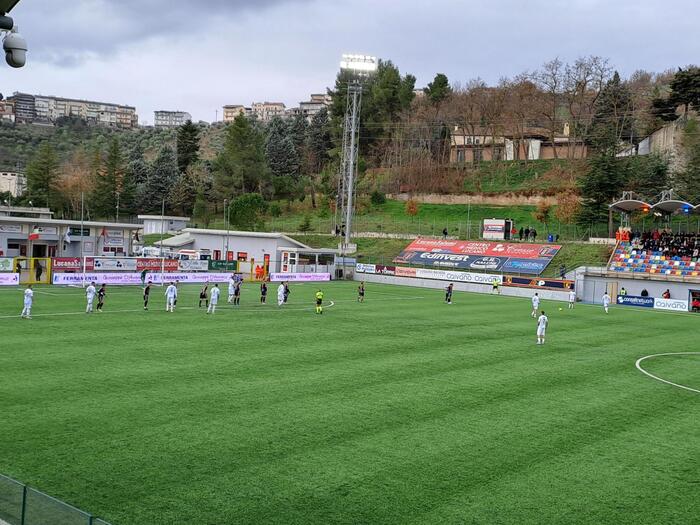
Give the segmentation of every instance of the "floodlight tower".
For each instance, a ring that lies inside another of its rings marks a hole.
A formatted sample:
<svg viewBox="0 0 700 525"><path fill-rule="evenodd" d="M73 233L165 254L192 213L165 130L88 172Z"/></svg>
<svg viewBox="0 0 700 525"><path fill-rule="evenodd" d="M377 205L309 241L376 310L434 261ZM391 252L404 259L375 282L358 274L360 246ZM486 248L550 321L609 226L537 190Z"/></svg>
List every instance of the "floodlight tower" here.
<svg viewBox="0 0 700 525"><path fill-rule="evenodd" d="M348 246L351 241L352 222L354 210L354 199L359 143L359 128L363 81L378 69L377 58L372 56L344 54L340 64L341 70L349 73L353 76L349 81L347 87L346 109L343 130L343 141L341 165L341 170L339 180L339 191L341 214L341 222L344 222L344 234L343 245Z"/></svg>

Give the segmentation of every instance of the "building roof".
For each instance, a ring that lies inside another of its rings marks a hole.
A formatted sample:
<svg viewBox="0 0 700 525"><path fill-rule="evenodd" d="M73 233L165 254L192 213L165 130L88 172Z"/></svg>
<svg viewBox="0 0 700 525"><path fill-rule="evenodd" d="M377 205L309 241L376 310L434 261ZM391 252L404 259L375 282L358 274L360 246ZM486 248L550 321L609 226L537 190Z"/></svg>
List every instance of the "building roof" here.
<svg viewBox="0 0 700 525"><path fill-rule="evenodd" d="M107 227L134 230L139 230L143 228L142 224L118 223L99 221L89 221L69 220L28 217L0 216L0 223L38 224L64 226L81 226L81 224L86 227Z"/></svg>
<svg viewBox="0 0 700 525"><path fill-rule="evenodd" d="M189 221L190 217L169 216L153 215L137 215L138 219L155 220L170 220L185 221Z"/></svg>
<svg viewBox="0 0 700 525"><path fill-rule="evenodd" d="M180 248L194 243L194 240L189 233L183 233L169 238L162 241L162 246L166 247L175 248ZM161 246L161 241L156 241L153 245Z"/></svg>
<svg viewBox="0 0 700 525"><path fill-rule="evenodd" d="M283 239L298 247L306 249L311 249L310 247L284 234L275 232L255 232L245 231L223 230L204 229L194 228L185 228L182 233L188 233L206 235L229 236L246 237L276 239Z"/></svg>

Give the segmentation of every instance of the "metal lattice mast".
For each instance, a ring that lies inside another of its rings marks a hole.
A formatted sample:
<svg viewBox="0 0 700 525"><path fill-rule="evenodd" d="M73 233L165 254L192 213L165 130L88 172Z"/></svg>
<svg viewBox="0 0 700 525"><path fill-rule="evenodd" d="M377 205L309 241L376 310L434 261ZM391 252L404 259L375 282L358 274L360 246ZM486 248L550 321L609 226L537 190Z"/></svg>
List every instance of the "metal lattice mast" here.
<svg viewBox="0 0 700 525"><path fill-rule="evenodd" d="M341 221L344 221L344 242L347 246L351 241L352 223L354 212L354 199L359 143L359 127L362 91L360 82L353 82L348 85L345 119L343 133L343 146L340 181L341 215Z"/></svg>

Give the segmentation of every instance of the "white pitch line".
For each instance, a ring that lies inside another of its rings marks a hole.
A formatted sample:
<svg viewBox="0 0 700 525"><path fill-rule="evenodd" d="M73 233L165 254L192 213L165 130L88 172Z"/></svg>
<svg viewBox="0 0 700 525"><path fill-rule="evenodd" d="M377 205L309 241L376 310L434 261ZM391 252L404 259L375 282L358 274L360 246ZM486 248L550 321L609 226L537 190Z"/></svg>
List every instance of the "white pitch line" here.
<svg viewBox="0 0 700 525"><path fill-rule="evenodd" d="M645 360L650 358L662 356L689 355L700 355L700 352L678 352L674 353L664 353L656 354L645 356L637 360L635 364L636 368L644 374L656 380L670 385L675 387L694 392L700 394L700 390L689 387L672 382L656 376L645 370L641 367L641 363Z"/></svg>
<svg viewBox="0 0 700 525"><path fill-rule="evenodd" d="M294 311L302 311L311 310L313 306L299 308L281 307L243 307L239 308L232 306L222 306L218 310L244 311L249 312L271 312ZM78 312L64 312L36 314L31 317L71 316L76 315L88 315L83 311ZM127 313L144 312L143 308L139 309L121 310L106 310L102 313L110 314ZM182 306L175 309L178 310L199 310L199 307L188 307ZM15 315L8 315L0 316L0 319L5 319L20 318L19 314ZM324 308L331 308L337 304L331 300ZM98 317L101 315L96 313L90 314ZM148 312L156 311L154 308ZM206 309L201 310L206 311Z"/></svg>

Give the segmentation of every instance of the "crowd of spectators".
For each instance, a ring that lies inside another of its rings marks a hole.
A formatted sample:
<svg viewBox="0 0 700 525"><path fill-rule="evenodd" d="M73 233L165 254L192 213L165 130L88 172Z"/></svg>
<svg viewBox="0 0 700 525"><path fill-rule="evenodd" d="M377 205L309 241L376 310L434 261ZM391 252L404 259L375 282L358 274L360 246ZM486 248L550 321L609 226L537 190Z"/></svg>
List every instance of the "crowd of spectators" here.
<svg viewBox="0 0 700 525"><path fill-rule="evenodd" d="M659 253L664 256L669 257L675 257L690 258L694 260L700 259L700 234L696 233L673 233L669 230L655 230L647 232L632 232L631 236L631 245L633 249L643 252L654 253Z"/></svg>

